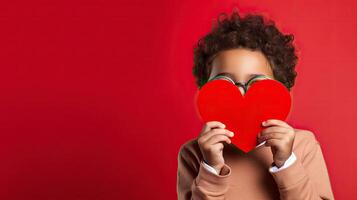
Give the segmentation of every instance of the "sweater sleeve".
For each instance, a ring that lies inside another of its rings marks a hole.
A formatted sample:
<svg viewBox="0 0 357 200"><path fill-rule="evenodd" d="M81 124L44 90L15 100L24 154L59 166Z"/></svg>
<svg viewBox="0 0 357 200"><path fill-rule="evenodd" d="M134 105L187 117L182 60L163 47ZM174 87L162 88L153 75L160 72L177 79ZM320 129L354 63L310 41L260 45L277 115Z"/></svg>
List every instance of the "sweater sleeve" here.
<svg viewBox="0 0 357 200"><path fill-rule="evenodd" d="M295 199L314 200L330 200L334 199L333 193L331 187L327 168L325 163L320 144L316 139L312 132L308 131L308 136L306 140L304 152L302 157L297 156L296 161L289 167L275 173L271 173L279 189L280 195L281 200L291 200Z"/></svg>
<svg viewBox="0 0 357 200"><path fill-rule="evenodd" d="M225 195L229 188L228 179L231 174L231 169L227 164L223 167L219 175L213 173L203 166L203 162L198 160L187 148L181 148L179 152L178 158L177 179L177 190L178 200L220 200L225 199Z"/></svg>

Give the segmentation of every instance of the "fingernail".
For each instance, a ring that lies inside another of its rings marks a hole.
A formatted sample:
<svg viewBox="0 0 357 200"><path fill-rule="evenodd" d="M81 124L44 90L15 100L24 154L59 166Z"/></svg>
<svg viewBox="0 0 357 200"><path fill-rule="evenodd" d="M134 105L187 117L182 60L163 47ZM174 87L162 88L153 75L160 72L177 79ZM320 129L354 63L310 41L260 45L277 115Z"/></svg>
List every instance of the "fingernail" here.
<svg viewBox="0 0 357 200"><path fill-rule="evenodd" d="M263 127L266 123L266 121L263 121L262 123Z"/></svg>

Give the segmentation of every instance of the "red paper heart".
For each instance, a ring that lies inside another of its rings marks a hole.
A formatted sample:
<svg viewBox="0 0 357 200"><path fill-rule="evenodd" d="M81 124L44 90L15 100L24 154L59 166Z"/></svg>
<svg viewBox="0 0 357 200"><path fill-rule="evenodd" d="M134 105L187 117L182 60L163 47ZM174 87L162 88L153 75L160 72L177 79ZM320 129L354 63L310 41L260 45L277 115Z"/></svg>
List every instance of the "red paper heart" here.
<svg viewBox="0 0 357 200"><path fill-rule="evenodd" d="M287 88L281 83L275 80L266 79L254 82L249 88L243 97L238 87L226 80L212 80L205 84L195 95L196 110L200 119L205 123L209 121L219 121L226 125L226 129L233 131L236 134L231 138L231 142L246 153L255 148L256 144L256 138L263 128L261 124L264 120L273 119L285 120L290 112L291 104L291 97Z"/></svg>

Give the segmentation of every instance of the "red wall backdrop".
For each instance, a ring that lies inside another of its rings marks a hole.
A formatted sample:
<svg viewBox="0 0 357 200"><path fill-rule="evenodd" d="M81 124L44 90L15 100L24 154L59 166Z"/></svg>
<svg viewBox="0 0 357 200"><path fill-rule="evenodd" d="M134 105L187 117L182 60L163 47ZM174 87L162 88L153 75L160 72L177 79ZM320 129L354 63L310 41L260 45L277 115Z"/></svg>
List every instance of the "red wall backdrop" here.
<svg viewBox="0 0 357 200"><path fill-rule="evenodd" d="M255 11L275 20L283 32L294 33L297 45L301 52L297 68L299 73L293 93L294 104L289 123L296 127L313 130L321 144L329 170L336 199L353 199L357 194L354 183L357 178L355 167L357 162L355 149L357 109L356 79L357 65L357 53L356 49L357 21L356 2L343 0L275 1L244 0L240 1L164 1L124 0L118 1L46 1L42 0L28 1L5 0L0 2L0 134L0 199L13 200L34 199L38 200L141 199L176 199L176 174L178 149L182 143L198 134L202 126L194 110L193 98L196 88L191 72L192 62L192 48L197 39L210 30L212 20L221 11L231 12L233 6L237 6L242 13Z"/></svg>

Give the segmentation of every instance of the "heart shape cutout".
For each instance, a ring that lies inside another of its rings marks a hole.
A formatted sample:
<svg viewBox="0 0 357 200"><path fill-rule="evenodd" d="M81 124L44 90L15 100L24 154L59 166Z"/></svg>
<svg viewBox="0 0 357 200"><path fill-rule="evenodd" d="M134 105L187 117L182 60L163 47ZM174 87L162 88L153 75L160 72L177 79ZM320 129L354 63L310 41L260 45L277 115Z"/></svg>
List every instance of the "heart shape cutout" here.
<svg viewBox="0 0 357 200"><path fill-rule="evenodd" d="M255 148L257 144L257 135L263 130L262 122L271 119L286 120L291 108L291 97L287 88L281 83L275 80L269 79L255 81L243 96L238 87L226 80L213 80L206 83L195 95L196 111L201 121L205 123L209 121L219 121L226 125L226 129L234 132L236 134L231 138L232 144L233 144L246 153Z"/></svg>

